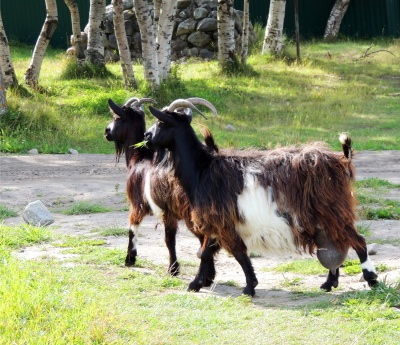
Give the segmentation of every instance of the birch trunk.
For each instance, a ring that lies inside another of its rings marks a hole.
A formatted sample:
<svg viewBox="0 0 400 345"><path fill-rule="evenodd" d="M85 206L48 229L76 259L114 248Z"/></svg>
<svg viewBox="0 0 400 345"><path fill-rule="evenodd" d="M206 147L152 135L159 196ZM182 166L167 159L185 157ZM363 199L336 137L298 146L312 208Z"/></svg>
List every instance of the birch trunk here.
<svg viewBox="0 0 400 345"><path fill-rule="evenodd" d="M134 0L135 11L136 15L141 34L142 46L142 54L144 70L144 79L148 82L151 87L158 87L160 84L158 69L158 64L157 53L155 45L156 41L155 36L155 30L152 17L151 12L153 8L151 0Z"/></svg>
<svg viewBox="0 0 400 345"><path fill-rule="evenodd" d="M106 2L105 0L90 0L89 25L88 40L86 62L90 64L101 67L105 67L104 50L104 21Z"/></svg>
<svg viewBox="0 0 400 345"><path fill-rule="evenodd" d="M3 85L4 88L13 87L18 85L18 83L13 65L12 63L9 45L6 34L4 28L1 15L1 8L0 11L0 68L2 69Z"/></svg>
<svg viewBox="0 0 400 345"><path fill-rule="evenodd" d="M137 90L137 85L134 74L132 66L131 58L125 27L123 12L123 0L112 0L113 12L113 18L115 34L117 42L120 59L120 61L124 79L125 89L133 89Z"/></svg>
<svg viewBox="0 0 400 345"><path fill-rule="evenodd" d="M25 74L25 83L31 87L36 89L38 86L38 80L43 60L47 47L54 32L57 26L58 22L58 16L57 5L56 0L45 0L46 4L46 11L47 13L45 21L35 47L29 67Z"/></svg>
<svg viewBox="0 0 400 345"><path fill-rule="evenodd" d="M344 16L346 12L350 2L350 0L336 0L336 1L332 9L329 19L328 19L324 37L325 40L331 40L336 39L339 33L341 23Z"/></svg>
<svg viewBox="0 0 400 345"><path fill-rule="evenodd" d="M246 64L248 55L249 33L249 27L250 23L249 16L249 0L244 0L244 4L243 11L244 12L243 19L243 24L242 41L242 45L241 60L243 64Z"/></svg>
<svg viewBox="0 0 400 345"><path fill-rule="evenodd" d="M234 17L233 15L234 11L233 0L218 0L217 16L218 36L218 59L221 66L230 68L236 61L235 41L234 36Z"/></svg>
<svg viewBox="0 0 400 345"><path fill-rule="evenodd" d="M85 59L84 48L83 46L81 33L79 9L77 4L75 0L64 0L65 4L66 4L70 11L71 15L72 30L74 38L74 45L77 65L80 66L84 65Z"/></svg>
<svg viewBox="0 0 400 345"><path fill-rule="evenodd" d="M171 46L172 34L174 26L174 21L177 8L177 0L163 0L159 16L159 20L157 32L157 46L158 70L160 82L161 82L169 77L171 69Z"/></svg>
<svg viewBox="0 0 400 345"><path fill-rule="evenodd" d="M5 86L3 82L2 73L3 75L2 69L0 64L0 115L6 114L8 109L7 110L7 106L6 95Z"/></svg>
<svg viewBox="0 0 400 345"><path fill-rule="evenodd" d="M263 43L262 54L270 53L276 55L280 54L282 51L282 45L283 27L285 15L285 10L286 0L271 0L270 5L267 24Z"/></svg>

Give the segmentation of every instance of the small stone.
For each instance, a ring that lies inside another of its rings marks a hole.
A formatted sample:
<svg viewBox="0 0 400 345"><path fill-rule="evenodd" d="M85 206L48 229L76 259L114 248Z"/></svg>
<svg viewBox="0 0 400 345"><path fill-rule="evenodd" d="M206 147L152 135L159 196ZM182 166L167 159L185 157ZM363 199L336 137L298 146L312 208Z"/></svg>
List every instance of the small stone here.
<svg viewBox="0 0 400 345"><path fill-rule="evenodd" d="M35 226L46 226L55 222L54 218L43 203L39 200L29 203L25 209L23 213L23 218L26 223L31 224Z"/></svg>
<svg viewBox="0 0 400 345"><path fill-rule="evenodd" d="M225 129L229 131L235 131L235 127L233 125L229 124L225 126Z"/></svg>
<svg viewBox="0 0 400 345"><path fill-rule="evenodd" d="M378 245L375 243L374 243L367 245L368 256L369 255L376 255L378 251L377 248L378 250Z"/></svg>
<svg viewBox="0 0 400 345"><path fill-rule="evenodd" d="M32 155L38 155L38 150L35 148L28 151L28 153Z"/></svg>
<svg viewBox="0 0 400 345"><path fill-rule="evenodd" d="M77 155L80 153L76 150L71 148L67 151L71 154L73 155Z"/></svg>

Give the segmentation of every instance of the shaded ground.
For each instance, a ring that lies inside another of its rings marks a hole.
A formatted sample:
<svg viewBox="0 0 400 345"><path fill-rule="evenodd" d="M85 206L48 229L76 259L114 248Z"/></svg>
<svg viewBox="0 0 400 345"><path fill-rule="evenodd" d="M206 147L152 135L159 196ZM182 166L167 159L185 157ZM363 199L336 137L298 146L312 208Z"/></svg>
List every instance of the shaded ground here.
<svg viewBox="0 0 400 345"><path fill-rule="evenodd" d="M128 227L128 214L125 193L126 174L124 161L116 165L114 155L33 155L28 156L0 156L0 203L22 214L23 209L29 202L40 200L49 208L57 221L50 227L54 232L60 234L97 236L90 230L113 227ZM319 287L325 280L325 276L303 276L287 273L283 274L265 270L281 262L295 259L295 257L256 257L252 259L259 282L253 302L261 306L291 306L302 305L340 293L353 289L365 289L365 283L359 281L359 277L343 275L340 279L340 287L333 294L301 295L293 291L309 291L313 287ZM400 246L395 246L400 238L400 221L389 220L385 221L366 221L362 224L368 226L371 232L370 241L379 241L378 253L371 258L376 263L386 265L390 270L380 274L380 278L395 281L400 278ZM357 179L375 177L395 183L400 183L400 152L386 151L384 152L361 152L356 155ZM239 265L234 259L222 251L218 256L216 284L210 288L203 289L201 293L212 293L223 296L239 296L245 283L244 275ZM139 256L166 267L168 263L168 253L163 240L163 225L154 217L147 217L142 224L138 252ZM177 242L177 252L182 268L181 277L188 282L194 277L198 263L196 252L198 248L198 241L181 224ZM108 206L116 211L107 213L71 216L60 214L59 210L66 207L73 202L81 200ZM27 248L16 254L24 259L35 259L42 256L55 256L66 261L69 257L62 253L60 249L47 244ZM126 250L127 237L105 237L108 247ZM21 217L5 219L5 224L19 224L24 222ZM390 196L400 201L400 191L395 191ZM350 251L349 256L355 258L354 253Z"/></svg>

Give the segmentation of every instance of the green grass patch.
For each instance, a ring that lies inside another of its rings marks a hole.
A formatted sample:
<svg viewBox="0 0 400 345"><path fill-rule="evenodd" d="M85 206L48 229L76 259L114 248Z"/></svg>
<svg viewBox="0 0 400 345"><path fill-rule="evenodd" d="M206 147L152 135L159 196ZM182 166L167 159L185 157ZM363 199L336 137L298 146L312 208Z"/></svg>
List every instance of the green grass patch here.
<svg viewBox="0 0 400 345"><path fill-rule="evenodd" d="M302 41L302 63L295 62L295 44L291 41L285 42L284 58L279 59L261 55L263 30L259 30L259 40L254 44L246 66L237 65L229 74L222 73L217 61L190 60L182 64L174 64L170 79L166 80L158 90L153 90L143 81L143 68L139 63L133 66L139 89L134 96L155 98L161 107L176 99L196 96L206 98L216 106L219 114L217 118L210 116L208 121L195 117L193 123L196 129L205 124L209 127L220 147L249 147L264 148L309 141L325 141L336 150L341 150L337 134L343 131L351 133L356 150L373 150L400 149L400 124L397 117L400 110L398 99L398 57L400 50L397 40L376 40L374 47L391 51L396 56L375 54L367 59L357 60L372 42L346 40L330 43L316 40ZM71 147L83 153L113 153L115 147L103 138L104 128L110 120L107 99L111 98L118 103L124 103L133 93L125 90L120 64L108 64L103 71L93 71L89 68L80 70L65 56L65 52L48 48L43 62L39 81L40 93L23 86L8 91L7 96L9 112L0 118L0 152L25 152L34 147L41 153L66 153ZM29 64L32 48L11 43L11 54L18 79L23 85L23 76ZM224 128L231 123L236 129L233 133ZM155 121L147 114L148 126Z"/></svg>
<svg viewBox="0 0 400 345"><path fill-rule="evenodd" d="M90 203L91 202L86 202L80 201L82 202L76 202L74 203L69 207L67 209L61 210L61 213L68 215L93 214L91 213L103 213L110 212L114 209L98 204Z"/></svg>
<svg viewBox="0 0 400 345"><path fill-rule="evenodd" d="M5 206L0 204L0 221L5 219L6 218L14 217L18 216L18 213L16 211L12 210Z"/></svg>
<svg viewBox="0 0 400 345"><path fill-rule="evenodd" d="M286 263L280 264L272 268L264 269L267 270L272 270L278 272L282 272L284 273L289 272L296 273L304 275L310 275L325 274L328 270L320 264L318 260L312 259L300 259L302 260L291 261Z"/></svg>
<svg viewBox="0 0 400 345"><path fill-rule="evenodd" d="M110 226L112 227L103 228L99 228L91 230L92 233L97 233L102 236L127 236L128 234L128 229L124 227Z"/></svg>
<svg viewBox="0 0 400 345"><path fill-rule="evenodd" d="M96 246L102 245L106 243L107 242L101 239L91 238L90 238L83 236L65 236L67 237L63 238L62 242L54 244L58 247L70 247L75 248L79 247Z"/></svg>
<svg viewBox="0 0 400 345"><path fill-rule="evenodd" d="M38 243L46 242L50 241L52 237L51 232L48 228L42 227L36 227L32 225L9 226L9 225L0 224L0 247L3 247L15 249Z"/></svg>
<svg viewBox="0 0 400 345"><path fill-rule="evenodd" d="M356 194L361 206L358 213L360 218L368 220L391 219L396 220L400 219L400 203L398 200L385 198L390 192L400 192L400 185L391 183L386 180L382 180L377 178L368 179L357 181L355 185L356 190Z"/></svg>

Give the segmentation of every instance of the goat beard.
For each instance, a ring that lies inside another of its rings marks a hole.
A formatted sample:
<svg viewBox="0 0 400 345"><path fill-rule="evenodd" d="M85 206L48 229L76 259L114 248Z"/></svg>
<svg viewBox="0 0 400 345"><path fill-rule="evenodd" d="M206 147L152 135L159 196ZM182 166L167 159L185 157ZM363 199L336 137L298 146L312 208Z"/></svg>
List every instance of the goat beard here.
<svg viewBox="0 0 400 345"><path fill-rule="evenodd" d="M120 161L120 157L124 154L125 150L123 144L124 143L118 142L116 140L115 144L116 154L116 162L118 163Z"/></svg>

